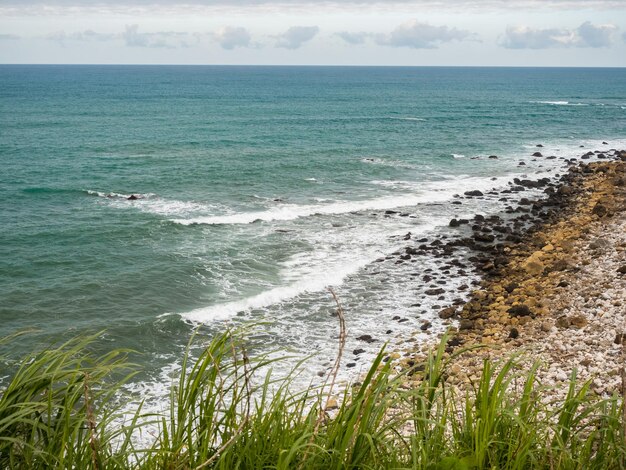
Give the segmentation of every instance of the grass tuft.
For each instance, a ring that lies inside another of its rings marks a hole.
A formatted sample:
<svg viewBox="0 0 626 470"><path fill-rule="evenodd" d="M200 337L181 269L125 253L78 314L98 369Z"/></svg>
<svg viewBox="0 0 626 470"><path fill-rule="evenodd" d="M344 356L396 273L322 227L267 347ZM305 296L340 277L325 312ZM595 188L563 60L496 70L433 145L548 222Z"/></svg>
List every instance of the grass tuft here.
<svg viewBox="0 0 626 470"><path fill-rule="evenodd" d="M75 339L25 357L0 395L0 468L135 469L367 469L406 468L434 470L507 469L621 469L626 458L622 395L600 400L589 391L589 383L579 384L574 373L569 380L567 397L560 403L547 403L542 398L544 389L537 379L537 366L521 372L514 359L499 365L486 359L479 380L463 394L446 383L446 370L452 358L445 356L446 337L425 361L413 370L397 373L382 348L358 387L344 389L335 409L329 409L329 395L334 392L337 370L333 367L324 386L298 391L291 384L298 367L286 378L274 379L271 370L275 360L265 356L249 358L241 333L228 331L213 339L196 358L191 355L192 338L183 360L180 378L172 385L168 412L157 415L143 413L140 405L129 419L116 404L124 384L138 369L127 361L127 351L114 351L96 358L89 350L96 336ZM136 448L132 436L149 426L158 428L154 442L147 448Z"/></svg>

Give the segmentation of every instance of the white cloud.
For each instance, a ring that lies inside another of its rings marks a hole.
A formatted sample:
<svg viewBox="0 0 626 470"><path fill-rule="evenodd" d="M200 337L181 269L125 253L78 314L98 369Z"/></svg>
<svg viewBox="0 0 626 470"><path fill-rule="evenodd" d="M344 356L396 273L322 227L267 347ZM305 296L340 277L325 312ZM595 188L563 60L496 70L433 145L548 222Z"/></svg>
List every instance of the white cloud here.
<svg viewBox="0 0 626 470"><path fill-rule="evenodd" d="M0 40L16 40L20 39L20 36L12 34L0 34Z"/></svg>
<svg viewBox="0 0 626 470"><path fill-rule="evenodd" d="M504 41L502 45L506 48L513 49L542 49L567 45L572 41L572 34L566 30L556 29L535 29L524 26L516 26L514 27L507 27Z"/></svg>
<svg viewBox="0 0 626 470"><path fill-rule="evenodd" d="M590 47L594 48L605 47L609 47L612 43L612 38L618 27L610 24L602 25L594 25L588 21L573 30L565 29L536 29L525 26L508 27L506 31L504 40L502 44L505 48L516 49L544 49L560 47Z"/></svg>
<svg viewBox="0 0 626 470"><path fill-rule="evenodd" d="M223 49L231 50L237 47L250 47L251 37L247 29L240 27L234 27L228 26L220 29L213 34L213 37L220 45Z"/></svg>
<svg viewBox="0 0 626 470"><path fill-rule="evenodd" d="M339 32L335 35L341 38L348 43L354 45L361 44L365 43L366 39L372 35L364 32L347 32L343 31L345 32Z"/></svg>
<svg viewBox="0 0 626 470"><path fill-rule="evenodd" d="M582 9L625 9L624 0L444 0L328 0L323 4L333 6L378 5L397 5L406 4L427 7L438 7L484 9L524 9L547 8ZM261 5L306 6L317 5L321 3L314 0L2 0L3 5L14 7L29 7L35 5L49 7L58 7L74 9L84 7L88 8L93 7L174 7L178 6L184 8L191 5L210 6L223 6L240 7Z"/></svg>
<svg viewBox="0 0 626 470"><path fill-rule="evenodd" d="M581 45L581 47L591 47L595 48L602 47L609 47L612 43L613 34L617 31L617 26L611 24L599 25L594 25L590 22L586 20L577 30Z"/></svg>
<svg viewBox="0 0 626 470"><path fill-rule="evenodd" d="M384 45L394 47L406 47L420 49L430 49L435 48L444 43L456 40L461 41L473 35L467 30L460 30L456 28L450 28L447 26L435 26L414 20L397 27L389 34L377 36L376 41L379 45Z"/></svg>
<svg viewBox="0 0 626 470"><path fill-rule="evenodd" d="M87 30L78 32L68 33L62 30L50 33L45 36L46 39L59 42L72 41L106 41L115 39L119 39L120 35L116 34L98 33L88 28Z"/></svg>
<svg viewBox="0 0 626 470"><path fill-rule="evenodd" d="M299 49L304 43L309 41L315 37L319 31L318 26L295 26L290 28L284 33L276 37L278 38L276 45L276 47L291 49Z"/></svg>
<svg viewBox="0 0 626 470"><path fill-rule="evenodd" d="M188 40L192 35L188 34L190 33L169 31L144 33L139 31L139 27L136 23L132 25L126 25L125 31L120 35L128 47L170 48L184 47L188 47Z"/></svg>

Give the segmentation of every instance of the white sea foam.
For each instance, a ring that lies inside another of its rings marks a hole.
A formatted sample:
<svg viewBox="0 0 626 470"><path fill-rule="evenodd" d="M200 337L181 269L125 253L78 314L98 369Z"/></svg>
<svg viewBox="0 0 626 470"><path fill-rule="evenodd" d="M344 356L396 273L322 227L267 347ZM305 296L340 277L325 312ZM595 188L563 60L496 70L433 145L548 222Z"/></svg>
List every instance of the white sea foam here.
<svg viewBox="0 0 626 470"><path fill-rule="evenodd" d="M384 159L371 157L361 158L361 162L368 164L386 166L398 168L414 169L418 168L415 165L402 161Z"/></svg>
<svg viewBox="0 0 626 470"><path fill-rule="evenodd" d="M293 204L284 204L262 211L246 212L224 215L201 216L183 219L179 218L172 219L173 222L184 225L196 225L200 224L211 225L246 224L263 221L285 221L318 215L335 215L372 210L384 210L417 205L417 204L442 202L448 200L456 193L466 188L477 189L488 189L493 186L493 182L488 178L472 178L462 174L460 177L438 182L426 182L410 187L415 192L365 200L349 201L340 201L328 204L299 205ZM389 185L400 184L404 182L388 182Z"/></svg>
<svg viewBox="0 0 626 470"><path fill-rule="evenodd" d="M568 101L531 101L531 103L545 104L549 105L558 106L589 106L589 104L587 103L572 103Z"/></svg>
<svg viewBox="0 0 626 470"><path fill-rule="evenodd" d="M335 202L330 204L310 205L304 205L286 204L263 211L238 213L230 215L196 217L188 219L173 219L174 222L185 225L202 224L214 225L235 224L247 224L259 221L284 221L317 215L335 215L368 210L381 210L412 205L433 200L433 198L426 195L404 195L400 196L389 196L371 200ZM445 200L449 196L442 196L434 199L439 200Z"/></svg>
<svg viewBox="0 0 626 470"><path fill-rule="evenodd" d="M134 208L146 212L164 216L181 216L202 213L206 213L210 211L214 211L217 207L191 201L185 201L163 198L159 197L152 193L132 193L138 199L129 200L132 194L127 194L111 192L104 192L92 190L85 190L88 194L97 196L106 199L108 203L117 208Z"/></svg>
<svg viewBox="0 0 626 470"><path fill-rule="evenodd" d="M347 277L372 260L368 256L354 260L350 263L341 263L329 264L323 271L313 272L297 281L285 286L276 287L247 298L228 303L196 309L186 313L181 314L181 318L194 323L202 323L225 320L234 316L238 313L270 306L293 298L304 293L320 291L330 286L339 284Z"/></svg>
<svg viewBox="0 0 626 470"><path fill-rule="evenodd" d="M455 159L461 159L466 158L466 156L462 154L453 154L455 153L451 154L451 156Z"/></svg>
<svg viewBox="0 0 626 470"><path fill-rule="evenodd" d="M397 120L410 121L417 121L421 122L426 121L426 119L417 117L389 117L389 119Z"/></svg>

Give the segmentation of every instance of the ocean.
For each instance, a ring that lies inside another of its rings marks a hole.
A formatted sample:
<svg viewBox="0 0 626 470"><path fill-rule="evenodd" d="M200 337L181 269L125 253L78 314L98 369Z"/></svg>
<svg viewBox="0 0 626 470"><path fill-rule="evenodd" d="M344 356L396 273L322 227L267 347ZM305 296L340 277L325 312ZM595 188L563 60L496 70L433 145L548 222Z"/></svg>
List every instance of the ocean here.
<svg viewBox="0 0 626 470"><path fill-rule="evenodd" d="M438 259L414 259L399 263L391 255L404 249L409 232L412 240L451 233L450 218L500 213L506 203L495 197L460 199L465 191L506 187L511 178L552 176L562 170L564 158L580 156L582 145L587 149L626 148L626 69L508 68L138 66L1 66L0 78L0 336L27 329L34 330L3 348L2 378L8 375L10 361L37 347L76 335L101 332L94 349L132 348L140 353L135 359L144 369L129 386L159 404L176 372L191 333L201 325L202 340L228 328L255 323L250 336L253 351L310 358L302 377L303 384L327 370L336 353L338 331L332 287L345 311L349 339L341 377L355 377L385 342L398 349L406 341L427 342L447 327L436 311L459 296L456 287L477 280L470 271L449 274L442 299L424 295L423 273L439 270ZM369 345L356 338L366 333L377 340ZM537 150L555 159L530 157ZM433 324L426 332L419 329L426 321Z"/></svg>

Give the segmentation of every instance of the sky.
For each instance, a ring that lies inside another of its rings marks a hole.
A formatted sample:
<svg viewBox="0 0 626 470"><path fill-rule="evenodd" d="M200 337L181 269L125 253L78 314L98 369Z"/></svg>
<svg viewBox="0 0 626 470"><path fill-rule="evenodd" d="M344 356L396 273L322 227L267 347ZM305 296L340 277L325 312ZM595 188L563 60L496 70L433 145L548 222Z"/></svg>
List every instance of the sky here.
<svg viewBox="0 0 626 470"><path fill-rule="evenodd" d="M97 64L366 65L447 66L571 66L626 67L626 0L330 0L322 2L299 0L0 0L0 63Z"/></svg>

